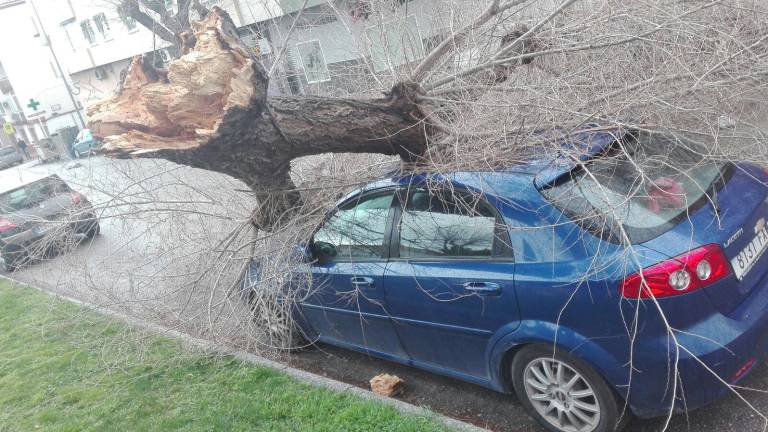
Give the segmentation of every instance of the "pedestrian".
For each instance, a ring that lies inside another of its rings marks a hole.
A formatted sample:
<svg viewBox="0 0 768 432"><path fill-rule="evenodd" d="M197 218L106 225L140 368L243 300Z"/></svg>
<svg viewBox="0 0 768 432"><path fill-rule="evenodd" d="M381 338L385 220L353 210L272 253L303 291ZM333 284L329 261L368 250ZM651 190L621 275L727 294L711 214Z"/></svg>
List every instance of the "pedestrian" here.
<svg viewBox="0 0 768 432"><path fill-rule="evenodd" d="M24 157L28 159L32 159L31 156L28 151L28 146L25 141L21 138L20 137L17 141L17 145L19 149L22 153Z"/></svg>

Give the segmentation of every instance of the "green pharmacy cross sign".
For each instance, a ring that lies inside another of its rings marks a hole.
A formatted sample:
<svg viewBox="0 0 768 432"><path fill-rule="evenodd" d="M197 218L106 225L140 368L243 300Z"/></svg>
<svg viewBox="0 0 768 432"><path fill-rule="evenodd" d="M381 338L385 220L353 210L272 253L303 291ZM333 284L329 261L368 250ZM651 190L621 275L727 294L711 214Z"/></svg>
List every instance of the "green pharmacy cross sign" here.
<svg viewBox="0 0 768 432"><path fill-rule="evenodd" d="M42 104L40 102L35 100L36 99L30 99L29 103L28 103L27 107L34 111L37 111L39 106Z"/></svg>

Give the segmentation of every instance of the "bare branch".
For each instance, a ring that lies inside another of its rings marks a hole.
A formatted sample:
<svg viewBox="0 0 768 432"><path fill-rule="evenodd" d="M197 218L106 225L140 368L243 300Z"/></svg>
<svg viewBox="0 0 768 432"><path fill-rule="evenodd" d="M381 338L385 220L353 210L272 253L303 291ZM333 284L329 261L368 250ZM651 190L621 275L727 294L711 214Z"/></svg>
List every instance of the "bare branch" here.
<svg viewBox="0 0 768 432"><path fill-rule="evenodd" d="M500 0L494 0L482 14L477 17L474 21L457 32L454 32L445 39L428 54L415 69L411 75L411 80L415 82L421 82L432 69L442 60L444 56L456 48L464 44L467 38L472 32L485 24L492 18L515 6L522 4L529 0L515 0L500 6Z"/></svg>
<svg viewBox="0 0 768 432"><path fill-rule="evenodd" d="M124 16L128 16L134 19L140 24L154 33L165 41L175 45L177 42L174 32L155 20L155 19L143 11L142 11L138 0L123 0L118 7L119 13Z"/></svg>
<svg viewBox="0 0 768 432"><path fill-rule="evenodd" d="M276 70L283 56L288 48L290 39L298 23L301 19L306 8L309 0L304 0L304 1L301 7L293 21L291 26L288 32L284 37L284 41L280 49L276 55L272 66L269 71L268 76L272 76Z"/></svg>

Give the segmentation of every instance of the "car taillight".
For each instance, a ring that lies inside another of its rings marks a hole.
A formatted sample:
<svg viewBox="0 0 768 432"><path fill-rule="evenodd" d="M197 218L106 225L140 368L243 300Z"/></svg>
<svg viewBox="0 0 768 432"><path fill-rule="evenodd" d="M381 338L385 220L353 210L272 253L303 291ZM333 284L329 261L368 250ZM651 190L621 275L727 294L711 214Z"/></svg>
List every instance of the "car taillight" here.
<svg viewBox="0 0 768 432"><path fill-rule="evenodd" d="M731 270L730 265L721 248L715 244L709 244L668 260L644 269L625 278L621 286L622 295L627 298L635 299L667 297L689 293L706 286L730 274Z"/></svg>
<svg viewBox="0 0 768 432"><path fill-rule="evenodd" d="M17 225L6 219L1 219L0 217L0 233L5 233L17 228Z"/></svg>
<svg viewBox="0 0 768 432"><path fill-rule="evenodd" d="M75 192L71 194L71 196L73 204L79 204L82 200L82 195L76 192Z"/></svg>

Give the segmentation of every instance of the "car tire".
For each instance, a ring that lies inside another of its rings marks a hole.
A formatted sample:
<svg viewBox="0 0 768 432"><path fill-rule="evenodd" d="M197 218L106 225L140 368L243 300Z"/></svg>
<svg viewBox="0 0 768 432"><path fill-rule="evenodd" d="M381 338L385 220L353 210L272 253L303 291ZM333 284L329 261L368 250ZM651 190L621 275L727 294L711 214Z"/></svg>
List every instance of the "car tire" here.
<svg viewBox="0 0 768 432"><path fill-rule="evenodd" d="M536 421L547 430L553 432L617 432L623 430L631 418L629 410L624 410L622 403L613 390L593 368L583 361L569 354L557 351L553 353L553 346L541 345L530 345L522 348L514 357L511 367L512 380L516 395L523 406Z"/></svg>
<svg viewBox="0 0 768 432"><path fill-rule="evenodd" d="M12 273L18 270L20 270L23 265L27 260L22 256L18 256L11 257L7 257L4 259L4 263L0 268L0 273Z"/></svg>
<svg viewBox="0 0 768 432"><path fill-rule="evenodd" d="M281 308L273 309L269 308L265 309L259 309L254 306L253 302L249 301L254 324L263 334L263 343L267 346L273 349L291 352L300 351L310 345L307 338L302 330L291 314Z"/></svg>

